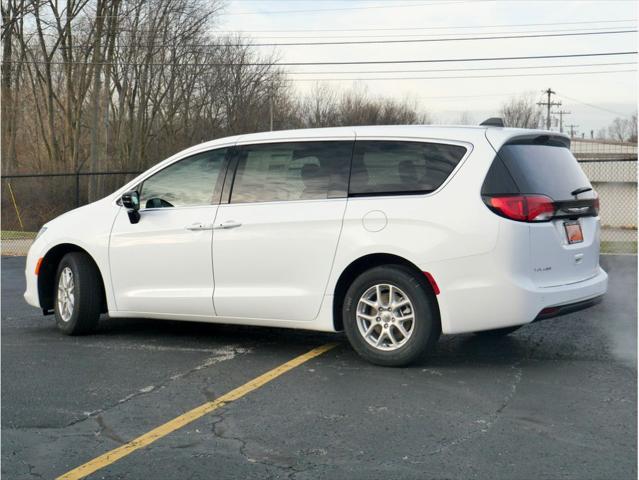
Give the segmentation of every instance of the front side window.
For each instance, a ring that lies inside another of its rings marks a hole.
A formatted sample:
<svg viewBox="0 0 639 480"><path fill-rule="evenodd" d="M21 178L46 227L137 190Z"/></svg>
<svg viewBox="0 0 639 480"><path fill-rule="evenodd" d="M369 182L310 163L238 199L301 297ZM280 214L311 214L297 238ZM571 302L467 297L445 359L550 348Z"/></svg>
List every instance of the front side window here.
<svg viewBox="0 0 639 480"><path fill-rule="evenodd" d="M357 141L355 146L349 190L349 195L357 196L368 195L427 193L436 190L449 176L466 153L466 147L454 145L418 142L388 141Z"/></svg>
<svg viewBox="0 0 639 480"><path fill-rule="evenodd" d="M231 194L231 203L241 203L341 198L346 196L350 160L353 142L349 141L326 141L322 142L296 142L253 145L241 147L238 152L238 164Z"/></svg>
<svg viewBox="0 0 639 480"><path fill-rule="evenodd" d="M140 191L140 204L145 208L159 208L208 205L215 202L213 196L220 179L220 174L225 162L227 148L200 153L179 161L167 167L148 178L142 183Z"/></svg>

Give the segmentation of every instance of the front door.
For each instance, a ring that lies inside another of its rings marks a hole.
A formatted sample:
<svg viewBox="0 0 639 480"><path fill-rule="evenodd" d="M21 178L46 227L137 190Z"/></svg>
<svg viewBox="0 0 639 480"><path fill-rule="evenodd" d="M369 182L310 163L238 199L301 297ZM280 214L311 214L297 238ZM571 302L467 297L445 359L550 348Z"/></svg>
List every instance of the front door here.
<svg viewBox="0 0 639 480"><path fill-rule="evenodd" d="M131 224L123 207L118 214L112 229L109 252L112 282L118 311L170 318L210 318L214 316L212 297L214 285L211 248L212 238L212 227L215 220L226 163L227 149L218 149L192 155L168 166L144 180L138 187L141 202L140 221L136 224Z"/></svg>
<svg viewBox="0 0 639 480"><path fill-rule="evenodd" d="M213 235L214 274L216 279L214 302L217 315L223 317L309 321L317 317L325 291L339 238L346 202L346 194L353 141L323 141L319 142L291 142L240 146L236 152L237 166L229 204L220 204Z"/></svg>

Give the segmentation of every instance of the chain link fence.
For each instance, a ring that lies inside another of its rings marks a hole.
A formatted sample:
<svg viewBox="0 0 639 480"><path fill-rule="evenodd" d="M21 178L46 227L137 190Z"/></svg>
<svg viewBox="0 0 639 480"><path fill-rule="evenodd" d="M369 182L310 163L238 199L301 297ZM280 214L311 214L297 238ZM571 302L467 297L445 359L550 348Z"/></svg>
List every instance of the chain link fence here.
<svg viewBox="0 0 639 480"><path fill-rule="evenodd" d="M599 194L601 205L600 213L602 229L601 234L601 247L603 253L637 253L637 144L606 141L576 139L572 141L571 149L594 188Z"/></svg>
<svg viewBox="0 0 639 480"><path fill-rule="evenodd" d="M114 191L136 176L139 172L101 172L97 173L71 173L2 175L1 204L2 211L1 226L1 255L25 255L37 232L43 224L65 212L105 196ZM637 253L637 144L583 140L573 140L572 151L601 198L602 253Z"/></svg>
<svg viewBox="0 0 639 480"><path fill-rule="evenodd" d="M140 172L101 172L97 173L68 173L4 175L1 179L1 255L25 255L40 227L52 219L68 211L108 195L135 177Z"/></svg>

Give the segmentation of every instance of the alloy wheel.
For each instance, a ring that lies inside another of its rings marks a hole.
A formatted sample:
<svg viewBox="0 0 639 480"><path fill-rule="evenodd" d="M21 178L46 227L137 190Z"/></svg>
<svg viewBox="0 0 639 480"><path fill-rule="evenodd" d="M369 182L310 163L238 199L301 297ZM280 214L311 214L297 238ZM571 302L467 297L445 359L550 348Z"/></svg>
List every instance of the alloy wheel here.
<svg viewBox="0 0 639 480"><path fill-rule="evenodd" d="M367 289L359 299L356 314L358 330L367 343L377 349L384 351L392 351L400 348L407 343L414 331L415 323L415 312L410 298L400 289L396 286L391 284L378 284Z"/></svg>

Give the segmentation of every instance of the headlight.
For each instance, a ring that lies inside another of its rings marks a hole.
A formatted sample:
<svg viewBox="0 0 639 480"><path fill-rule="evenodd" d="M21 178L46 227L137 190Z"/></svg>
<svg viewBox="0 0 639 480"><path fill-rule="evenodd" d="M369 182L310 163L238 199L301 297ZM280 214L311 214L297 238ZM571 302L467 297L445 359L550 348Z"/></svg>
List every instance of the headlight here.
<svg viewBox="0 0 639 480"><path fill-rule="evenodd" d="M44 225L39 231L36 236L34 240L34 241L38 239L47 229L46 225L45 227Z"/></svg>

